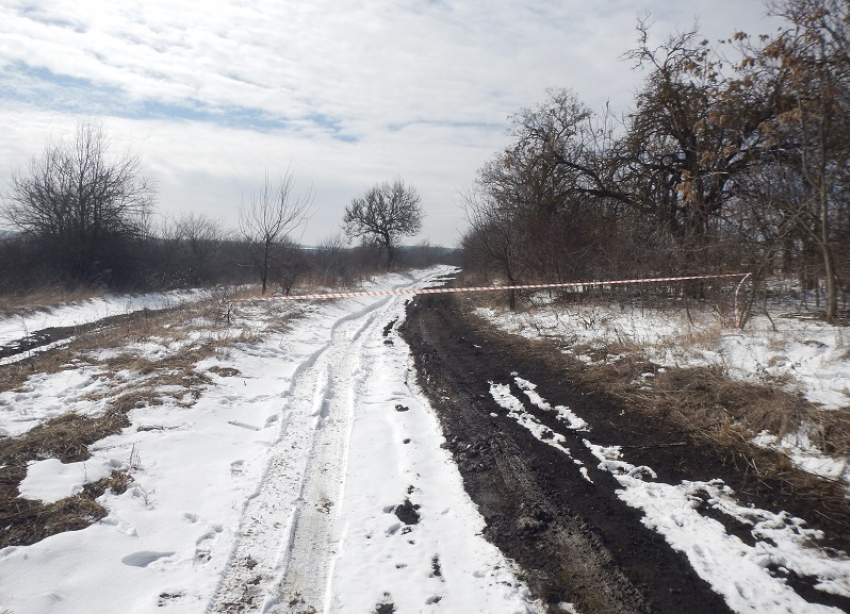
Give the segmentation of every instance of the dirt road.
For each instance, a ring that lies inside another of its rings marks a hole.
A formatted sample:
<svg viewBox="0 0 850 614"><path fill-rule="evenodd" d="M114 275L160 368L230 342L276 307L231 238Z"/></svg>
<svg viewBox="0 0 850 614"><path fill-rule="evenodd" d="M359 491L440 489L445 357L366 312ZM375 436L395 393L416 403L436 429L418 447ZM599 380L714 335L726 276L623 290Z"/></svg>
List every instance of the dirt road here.
<svg viewBox="0 0 850 614"><path fill-rule="evenodd" d="M553 368L553 349L493 331L487 324L460 309L455 298L419 297L409 309L403 334L414 354L421 384L439 414L448 444L463 476L465 487L487 521L486 536L527 571L529 587L556 613L561 602L571 603L582 613L718 613L732 611L727 603L736 604L735 611L817 611L827 604L846 612L850 600L811 589L811 584L791 573L778 585L793 584L800 595L789 593L788 603L797 602L803 610L777 609L781 601L749 594L744 584L736 585L733 577L726 588L710 585L697 574L693 560L670 546L662 535L648 528L644 514L615 494L623 483L610 468L620 461L600 461L599 446L617 444L637 478L642 471L670 484L729 478L730 470L718 452L699 443L670 424L648 421L643 415L582 390L568 380L565 372ZM753 545L757 539L744 523L714 507L710 493L696 489L688 502L703 515L722 522L727 532ZM562 407L561 417L550 408L556 404Z"/></svg>

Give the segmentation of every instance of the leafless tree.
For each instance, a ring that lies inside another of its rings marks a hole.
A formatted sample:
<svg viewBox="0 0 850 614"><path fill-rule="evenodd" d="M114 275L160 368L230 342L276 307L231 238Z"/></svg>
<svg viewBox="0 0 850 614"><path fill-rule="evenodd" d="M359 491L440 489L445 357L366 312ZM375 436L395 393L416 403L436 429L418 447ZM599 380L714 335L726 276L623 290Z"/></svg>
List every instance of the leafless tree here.
<svg viewBox="0 0 850 614"><path fill-rule="evenodd" d="M510 285L518 283L525 272L522 256L523 244L527 238L524 232L518 226L519 221L515 211L488 192L479 184L478 189L463 196L465 214L470 227L462 238L461 245L468 263L488 275L495 274ZM509 303L512 310L516 308L516 293L510 290Z"/></svg>
<svg viewBox="0 0 850 614"><path fill-rule="evenodd" d="M128 266L126 260L131 257L130 242L144 236L153 204L154 190L152 183L141 175L139 159L127 153L117 159L109 156L109 140L100 124L92 122L79 122L74 141L48 142L42 155L32 158L28 167L12 176L9 192L4 197L0 215L13 226L39 243L66 282L75 283L113 282L120 274L116 269Z"/></svg>
<svg viewBox="0 0 850 614"><path fill-rule="evenodd" d="M262 286L262 293L265 294L278 245L285 242L292 242L291 236L293 232L305 225L310 218L313 200L312 188L299 196L295 196L295 177L290 168L284 173L275 187L266 172L260 191L252 193L247 203L243 200L239 210L240 232L249 245L253 265L258 271Z"/></svg>
<svg viewBox="0 0 850 614"><path fill-rule="evenodd" d="M349 237L359 237L376 245L385 252L387 268L392 268L395 261L399 238L416 235L421 229L423 213L418 192L411 186L407 186L402 179L397 178L391 182L385 182L374 186L361 197L353 199L350 206L345 209L344 219L345 231Z"/></svg>

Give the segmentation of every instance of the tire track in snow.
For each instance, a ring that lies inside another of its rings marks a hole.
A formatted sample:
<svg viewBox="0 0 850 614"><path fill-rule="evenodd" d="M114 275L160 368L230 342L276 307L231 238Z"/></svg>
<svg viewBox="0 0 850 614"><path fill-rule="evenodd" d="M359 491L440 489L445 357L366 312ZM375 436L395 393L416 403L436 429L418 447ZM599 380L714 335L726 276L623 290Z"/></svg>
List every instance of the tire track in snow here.
<svg viewBox="0 0 850 614"><path fill-rule="evenodd" d="M329 578L332 574L332 564L340 538L334 507L342 500L349 435L353 420L355 390L362 376L364 340L371 334L376 333L383 321L377 317L389 301L383 302L366 317L366 321L345 323L334 336L343 340L332 344L324 373L325 383L318 392L323 392L323 398L317 400L318 426L302 489L302 506L297 518L278 597L296 611L324 611Z"/></svg>
<svg viewBox="0 0 850 614"><path fill-rule="evenodd" d="M379 330L383 322L379 317L393 298L374 302L357 312L343 316L333 324L330 341L298 366L283 412L280 437L257 491L246 502L238 535L215 597L207 609L208 613L274 612L281 607L297 612L324 611L330 567L339 535L334 507L342 495L348 436L353 418L354 396L362 372L364 339Z"/></svg>

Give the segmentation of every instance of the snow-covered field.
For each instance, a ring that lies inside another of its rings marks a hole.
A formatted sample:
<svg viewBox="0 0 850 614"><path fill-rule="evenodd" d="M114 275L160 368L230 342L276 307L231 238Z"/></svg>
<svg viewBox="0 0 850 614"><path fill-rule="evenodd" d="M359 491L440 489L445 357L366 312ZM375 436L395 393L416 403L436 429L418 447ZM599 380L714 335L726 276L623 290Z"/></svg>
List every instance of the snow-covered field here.
<svg viewBox="0 0 850 614"><path fill-rule="evenodd" d="M162 404L139 404L130 414L132 426L91 446L92 459L65 465L52 458L33 462L21 487L24 496L50 502L67 497L116 468L127 470L134 480L121 496L108 492L99 499L109 516L85 529L54 535L31 546L0 549L0 611L5 614L151 612L357 612L388 611L413 612L535 612L540 610L501 553L480 535L484 522L463 489L459 473L445 449L436 415L415 385L408 348L395 332L405 313L403 298L364 298L296 306L281 304L240 306L236 321L257 330L282 310L301 310L287 331L262 333L259 342L238 344L196 364L194 369L211 380L194 403L178 403L164 394ZM0 394L0 429L18 435L64 410L93 415L102 412L107 400L91 401L92 393L118 389L140 374L112 373L94 367L37 375L21 390ZM381 286L399 288L427 284L450 270L442 268L381 279ZM178 351L150 340L127 351L151 359Z"/></svg>
<svg viewBox="0 0 850 614"><path fill-rule="evenodd" d="M730 376L741 380L781 387L820 406L825 410L850 411L850 328L831 326L817 320L783 316L780 309L770 317L755 315L743 330L735 329L728 320L715 314L691 310L690 317L683 311L663 311L625 307L591 305L553 306L546 295L540 294L531 309L517 313L480 307L477 313L505 330L530 338L548 338L563 345L577 346L580 351L567 350L586 362L593 362L587 350L612 347L640 352L649 360L663 368L676 367L720 366ZM783 450L797 465L813 473L850 484L850 458L830 458L819 452L805 431L787 434L781 439L770 433L764 433L755 440L758 444Z"/></svg>
<svg viewBox="0 0 850 614"><path fill-rule="evenodd" d="M103 296L43 309L33 310L13 316L0 317L0 345L4 345L46 328L78 326L112 316L126 314L145 309L159 310L211 297L215 291L208 289L194 289L142 294L107 294Z"/></svg>

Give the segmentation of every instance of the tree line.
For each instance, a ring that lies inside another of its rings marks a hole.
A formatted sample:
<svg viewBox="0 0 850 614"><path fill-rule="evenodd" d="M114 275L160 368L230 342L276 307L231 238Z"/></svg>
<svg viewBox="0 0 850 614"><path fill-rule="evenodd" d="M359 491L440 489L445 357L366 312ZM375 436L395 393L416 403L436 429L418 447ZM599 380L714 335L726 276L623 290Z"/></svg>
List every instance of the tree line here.
<svg viewBox="0 0 850 614"><path fill-rule="evenodd" d="M804 290L821 290L826 320L834 320L842 301L846 306L850 263L850 0L780 0L768 3L768 13L782 18L784 26L772 35L751 36L740 31L714 46L694 31L672 34L662 46L651 46L647 21L638 22L638 45L624 56L646 74L635 96L632 110L618 118L610 109L595 114L570 89L550 90L547 101L511 116L510 145L486 162L463 200L469 227L461 241L466 269L513 283L541 279L561 281L738 271L751 271L758 284L774 274L796 277Z"/></svg>
<svg viewBox="0 0 850 614"><path fill-rule="evenodd" d="M293 171L287 168L275 181L267 172L261 184L238 204L239 229L228 232L218 221L201 214L187 214L171 219L156 219L156 192L153 183L142 174L140 160L129 153L119 156L111 155L109 139L99 122L79 122L74 138L46 144L43 152L12 176L0 207L0 216L12 229L0 235L0 293L23 293L46 287L102 287L118 290L146 290L228 283L235 284L258 282L262 290L289 293L297 282L304 281L330 287L347 286L374 272L400 266L425 266L452 258L452 251L427 245L402 248L399 241L420 231L423 213L418 192L400 178L375 185L346 207L341 231L308 248L300 244L300 234L313 213L312 188L298 192Z"/></svg>

